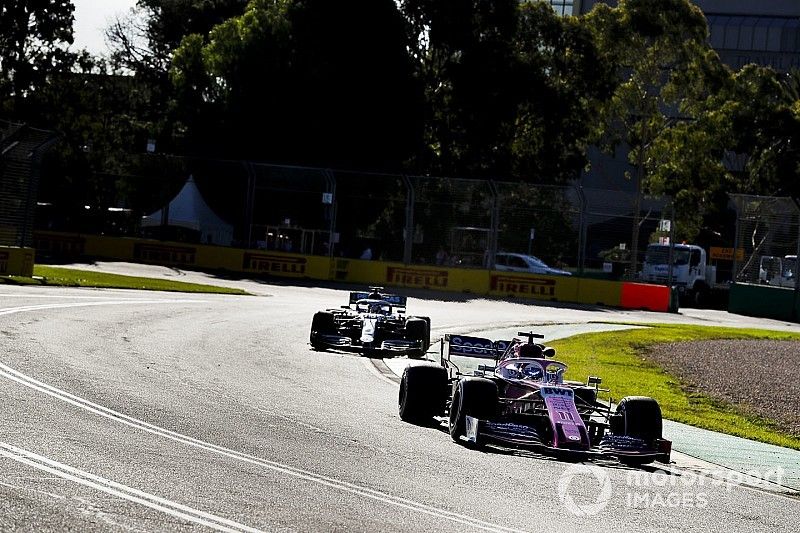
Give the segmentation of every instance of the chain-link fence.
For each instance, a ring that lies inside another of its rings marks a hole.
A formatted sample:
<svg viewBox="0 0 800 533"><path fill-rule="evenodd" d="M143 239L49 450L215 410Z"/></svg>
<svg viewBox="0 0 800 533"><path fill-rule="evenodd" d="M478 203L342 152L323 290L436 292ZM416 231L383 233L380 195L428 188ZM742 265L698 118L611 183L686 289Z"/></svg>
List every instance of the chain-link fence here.
<svg viewBox="0 0 800 533"><path fill-rule="evenodd" d="M788 197L772 197L741 195L730 195L737 214L736 242L735 247L738 253L734 255L735 282L762 284L785 287L796 287L797 257L800 250L800 210L794 200Z"/></svg>
<svg viewBox="0 0 800 533"><path fill-rule="evenodd" d="M33 241L34 217L41 159L43 154L54 138L51 132L31 128L24 125L0 121L0 245L19 247L31 246Z"/></svg>
<svg viewBox="0 0 800 533"><path fill-rule="evenodd" d="M655 243L670 243L675 229L672 223L674 215L670 198L641 197L632 192L597 189L582 189L586 206L582 225L586 233L583 239L584 263L586 273L611 271L614 277L632 280L637 279L644 260L648 244Z"/></svg>
<svg viewBox="0 0 800 533"><path fill-rule="evenodd" d="M53 220L43 208L39 214L39 227L69 231L99 232L206 243L196 221L188 224L175 220L177 199L190 175L209 209L232 228L232 246L276 250L335 257L383 259L411 264L434 264L472 268L494 268L499 253L538 257L552 267L598 277L635 278L648 243L659 237L658 226L672 217L668 201L643 198L630 193L585 189L578 185L554 186L517 182L383 174L233 161L214 161L151 155L143 157L129 175L94 177L103 194L94 194L70 221ZM142 228L143 216L149 219L148 227Z"/></svg>

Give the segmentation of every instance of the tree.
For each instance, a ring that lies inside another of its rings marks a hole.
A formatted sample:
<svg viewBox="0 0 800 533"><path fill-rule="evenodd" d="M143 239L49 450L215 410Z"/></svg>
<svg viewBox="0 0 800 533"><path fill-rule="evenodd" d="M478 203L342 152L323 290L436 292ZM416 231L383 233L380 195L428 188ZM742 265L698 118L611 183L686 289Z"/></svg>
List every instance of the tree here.
<svg viewBox="0 0 800 533"><path fill-rule="evenodd" d="M619 82L605 107L605 129L602 141L606 147L625 146L629 148L628 159L633 166L635 174L627 176L634 181L637 198L648 188L647 168L652 168L650 152L658 138L686 118L680 113L694 93L685 72L699 70L694 64L706 56L708 31L707 23L701 10L688 0L620 0L618 7L614 8L598 4L586 18L603 55L616 66ZM632 250L637 251L639 239L639 222L633 221ZM632 253L632 271L636 270L637 254ZM638 200L634 216L639 217Z"/></svg>
<svg viewBox="0 0 800 533"><path fill-rule="evenodd" d="M612 63L602 56L596 45L591 31L583 18L557 16L545 2L522 4L519 32L515 40L516 53L520 63L522 95L512 128L513 136L512 147L514 175L526 180L559 184L572 180L587 163L586 154L587 145L597 139L602 130L599 126L602 106L611 97L616 79Z"/></svg>
<svg viewBox="0 0 800 533"><path fill-rule="evenodd" d="M412 78L407 52L403 22L392 0L350 0L334 3L321 0L252 0L245 13L213 28L207 41L201 36L188 36L174 56L172 78L196 149L225 156L322 166L363 167L397 171L419 138L420 122L416 109L420 94ZM203 123L189 121L204 114Z"/></svg>
<svg viewBox="0 0 800 533"><path fill-rule="evenodd" d="M721 233L727 221L728 193L799 196L800 156L797 148L800 143L800 118L793 109L797 102L791 75L780 76L769 68L749 64L734 74L709 54L701 71L688 73L696 92L690 106L687 101L681 110L692 119L679 123L656 138L649 162L648 190L673 195L679 219L679 237L692 239L705 227ZM744 161L744 165L734 166L727 163L733 160Z"/></svg>
<svg viewBox="0 0 800 533"><path fill-rule="evenodd" d="M432 0L408 0L400 2L412 35L412 53L418 78L425 84L426 107L425 150L418 156L417 165L428 172L455 176L512 178L560 184L573 178L586 163L585 148L595 129L598 102L609 97L613 72L597 51L592 34L582 20L570 17L559 17L546 2L486 1L439 2Z"/></svg>
<svg viewBox="0 0 800 533"><path fill-rule="evenodd" d="M4 0L0 5L0 111L4 114L20 114L19 106L30 91L35 90L43 85L50 74L63 68L63 64L69 60L70 55L65 46L73 42L72 29L74 5L68 0Z"/></svg>
<svg viewBox="0 0 800 533"><path fill-rule="evenodd" d="M139 74L156 74L166 75L174 52L184 37L194 34L205 35L215 26L228 19L243 13L248 0L138 0L135 8L125 16L119 17L107 28L106 33L112 52L112 60L120 67Z"/></svg>

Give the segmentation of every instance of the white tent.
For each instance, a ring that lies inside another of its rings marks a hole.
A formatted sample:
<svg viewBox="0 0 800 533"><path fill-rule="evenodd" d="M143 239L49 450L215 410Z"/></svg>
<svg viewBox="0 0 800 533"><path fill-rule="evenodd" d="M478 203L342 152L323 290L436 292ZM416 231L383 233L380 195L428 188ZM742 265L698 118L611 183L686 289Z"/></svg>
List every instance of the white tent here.
<svg viewBox="0 0 800 533"><path fill-rule="evenodd" d="M165 225L178 226L195 230L200 232L201 243L209 243L229 246L233 238L233 226L225 222L217 216L204 200L191 174L182 189L168 204L168 219ZM141 226L162 226L163 210L159 210L142 218Z"/></svg>

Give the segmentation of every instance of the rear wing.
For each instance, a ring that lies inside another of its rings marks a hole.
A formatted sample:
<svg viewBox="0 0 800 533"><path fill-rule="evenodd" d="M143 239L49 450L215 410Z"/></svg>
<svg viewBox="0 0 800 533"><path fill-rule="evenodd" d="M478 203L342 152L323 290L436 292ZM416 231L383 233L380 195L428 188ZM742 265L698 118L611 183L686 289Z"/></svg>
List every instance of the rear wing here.
<svg viewBox="0 0 800 533"><path fill-rule="evenodd" d="M407 305L407 297L393 294L387 294L381 293L381 300L385 301L395 307L400 307L405 308ZM370 299L369 298L370 293L365 291L355 291L349 293L349 304L351 305L356 303L360 300Z"/></svg>
<svg viewBox="0 0 800 533"><path fill-rule="evenodd" d="M498 359L505 351L512 341L503 340L495 341L483 338L461 335L445 334L442 344L442 351L441 355L443 360L450 360L451 356L475 358L494 360Z"/></svg>

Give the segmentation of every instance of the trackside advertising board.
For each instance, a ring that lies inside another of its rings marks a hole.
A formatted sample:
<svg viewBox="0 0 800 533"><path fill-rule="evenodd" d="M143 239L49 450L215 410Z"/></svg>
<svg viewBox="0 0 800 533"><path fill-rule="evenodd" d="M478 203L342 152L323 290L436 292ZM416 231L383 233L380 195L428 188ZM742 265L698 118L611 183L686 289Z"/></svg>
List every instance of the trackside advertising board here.
<svg viewBox="0 0 800 533"><path fill-rule="evenodd" d="M661 310L667 310L669 291L655 286L579 278L575 276L552 276L445 267L436 265L406 265L399 263L343 258L332 258L263 250L249 250L189 243L166 242L153 240L44 232L36 232L36 246L49 255L65 258L92 257L212 270L222 270L286 278L332 280L356 284L456 292L526 299ZM9 255L0 257L0 267L13 263Z"/></svg>
<svg viewBox="0 0 800 533"><path fill-rule="evenodd" d="M30 248L10 247L0 246L0 275L9 275L29 277L33 276L34 256L34 249Z"/></svg>

